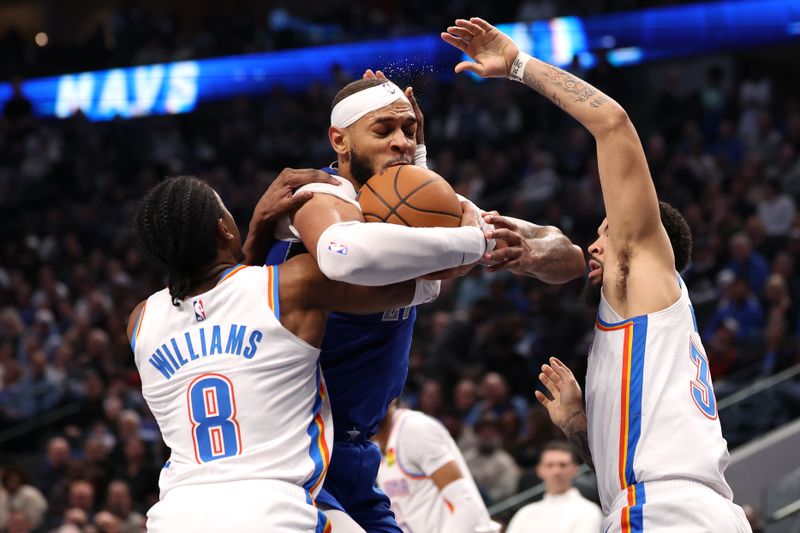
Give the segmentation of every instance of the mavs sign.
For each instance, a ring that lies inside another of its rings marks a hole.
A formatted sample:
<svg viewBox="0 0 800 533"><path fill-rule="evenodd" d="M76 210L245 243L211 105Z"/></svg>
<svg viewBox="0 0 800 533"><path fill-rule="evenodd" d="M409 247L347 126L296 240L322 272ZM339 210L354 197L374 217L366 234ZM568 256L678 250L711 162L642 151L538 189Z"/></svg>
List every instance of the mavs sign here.
<svg viewBox="0 0 800 533"><path fill-rule="evenodd" d="M58 77L53 114L58 117L67 117L80 110L90 118L97 120L110 119L118 116L124 118L156 114L169 114L187 112L193 110L197 101L199 68L196 62L189 61L169 64L160 64L99 72L90 72Z"/></svg>

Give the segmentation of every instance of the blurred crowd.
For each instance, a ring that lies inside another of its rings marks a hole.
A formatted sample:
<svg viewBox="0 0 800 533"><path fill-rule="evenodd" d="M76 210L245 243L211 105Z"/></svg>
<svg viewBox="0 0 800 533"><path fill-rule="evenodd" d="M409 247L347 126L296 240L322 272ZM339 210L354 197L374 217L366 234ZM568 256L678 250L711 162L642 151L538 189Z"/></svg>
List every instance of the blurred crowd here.
<svg viewBox="0 0 800 533"><path fill-rule="evenodd" d="M276 50L337 42L420 34L442 29L459 17L479 16L494 22L528 21L567 15L584 15L689 2L691 0L576 0L565 5L554 0L529 0L502 2L480 2L473 0L409 0L398 2L331 0L324 2L301 3L278 0L267 2L241 0L225 3L202 0L167 3L155 9L154 2L119 0L85 15L93 22L89 27L83 19L74 22L79 29L71 38L51 38L42 46L12 27L0 35L0 78L22 75L27 77L214 56ZM42 15L44 20L58 20L60 11L44 2L42 9L55 11ZM58 33L68 35L62 27ZM61 17L71 15L66 10Z"/></svg>
<svg viewBox="0 0 800 533"><path fill-rule="evenodd" d="M168 454L143 400L125 329L129 313L140 300L163 286L163 279L146 264L130 238L129 219L137 200L164 175L195 174L216 188L245 232L255 201L283 167L321 167L335 159L326 139L331 101L339 86L314 85L298 95L277 88L262 96L206 105L189 115L91 123L79 115L60 121L36 119L24 94L6 103L0 123L0 434L0 531L140 531L147 508L157 499L157 476ZM718 398L799 363L800 220L795 213L800 194L800 102L779 78L744 62L731 68L708 67L700 81L689 86L677 70L662 68L647 97L642 89L653 77L646 68L612 71L605 66L580 74L622 102L638 128L660 197L676 206L687 218L694 236L693 260L684 274L710 361ZM557 354L583 377L594 317L581 300L582 279L557 287L477 268L462 279L445 283L439 301L420 308L403 402L443 421L457 440L487 501L496 502L538 481L532 469L543 444L560 436L532 396L540 364ZM603 213L593 142L587 132L547 101L518 84L503 82L476 83L465 77L442 83L421 75L411 80L423 107L430 165L482 208L560 228L582 248L592 242ZM788 387L781 400L759 416L722 412L723 430L732 448L800 414L800 393Z"/></svg>

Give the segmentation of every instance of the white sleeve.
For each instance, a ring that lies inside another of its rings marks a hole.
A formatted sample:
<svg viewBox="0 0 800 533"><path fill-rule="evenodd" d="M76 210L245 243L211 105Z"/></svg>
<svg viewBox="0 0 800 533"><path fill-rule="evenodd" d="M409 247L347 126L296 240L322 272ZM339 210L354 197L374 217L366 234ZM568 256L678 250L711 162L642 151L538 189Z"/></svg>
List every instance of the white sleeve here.
<svg viewBox="0 0 800 533"><path fill-rule="evenodd" d="M320 235L317 245L317 261L321 271L332 280L367 286L381 286L409 280L437 271L477 262L483 255L486 249L486 241L482 230L473 226L450 228L416 228L384 223L366 223L351 221L331 225Z"/></svg>
<svg viewBox="0 0 800 533"><path fill-rule="evenodd" d="M441 490L441 494L445 501L449 503L451 514L447 516L444 526L439 533L455 533L474 532L482 517L481 507L483 506L483 502L475 501L475 496L470 488L469 482L463 477L448 484Z"/></svg>

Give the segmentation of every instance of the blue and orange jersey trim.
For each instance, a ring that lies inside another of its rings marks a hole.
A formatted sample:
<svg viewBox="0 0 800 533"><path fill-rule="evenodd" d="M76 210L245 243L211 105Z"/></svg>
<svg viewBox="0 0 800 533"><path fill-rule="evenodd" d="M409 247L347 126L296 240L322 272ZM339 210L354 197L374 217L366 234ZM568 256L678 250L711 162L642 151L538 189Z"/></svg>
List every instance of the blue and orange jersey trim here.
<svg viewBox="0 0 800 533"><path fill-rule="evenodd" d="M644 483L639 483L631 485L627 488L627 506L622 509L620 522L622 533L644 533L643 511L643 507L646 502L646 495Z"/></svg>
<svg viewBox="0 0 800 533"><path fill-rule="evenodd" d="M317 508L317 525L315 529L315 533L332 533L332 526L327 516L321 511ZM306 502L310 505L317 507L316 501L313 499L308 491L306 491Z"/></svg>
<svg viewBox="0 0 800 533"><path fill-rule="evenodd" d="M240 264L229 268L222 272L218 280L216 285L218 285L240 272L249 266Z"/></svg>
<svg viewBox="0 0 800 533"><path fill-rule="evenodd" d="M131 336L130 342L132 350L134 350L135 346L140 330L142 319L144 315L147 305L146 300L141 309L138 317L134 326L134 329Z"/></svg>
<svg viewBox="0 0 800 533"><path fill-rule="evenodd" d="M279 277L278 266L266 266L265 268L268 274L268 306L278 320L280 319L279 284Z"/></svg>
<svg viewBox="0 0 800 533"><path fill-rule="evenodd" d="M318 364L316 374L317 387L318 393L315 399L312 410L312 420L307 430L307 433L311 440L309 450L309 454L314 464L314 471L303 487L308 493L314 493L323 481L330 462L330 453L325 436L325 431L324 420L322 414L322 408L326 394L325 384L321 379L321 369Z"/></svg>
<svg viewBox="0 0 800 533"><path fill-rule="evenodd" d="M637 483L634 467L635 454L641 434L643 385L648 317L644 314L615 324L604 322L598 316L596 327L602 331L613 331L624 330L622 357L619 447L618 470L621 490L625 490Z"/></svg>

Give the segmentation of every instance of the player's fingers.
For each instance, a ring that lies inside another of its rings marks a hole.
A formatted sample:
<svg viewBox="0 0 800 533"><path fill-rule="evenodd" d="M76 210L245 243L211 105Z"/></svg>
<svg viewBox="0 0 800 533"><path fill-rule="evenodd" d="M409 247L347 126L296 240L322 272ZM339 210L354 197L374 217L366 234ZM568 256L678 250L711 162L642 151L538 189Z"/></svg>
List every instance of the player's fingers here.
<svg viewBox="0 0 800 533"><path fill-rule="evenodd" d="M302 191L292 196L287 202L287 208L292 211L305 203L313 197L313 193L310 191Z"/></svg>
<svg viewBox="0 0 800 533"><path fill-rule="evenodd" d="M441 32L441 37L444 41L453 46L465 53L468 48L468 44L467 42L452 35L446 32Z"/></svg>
<svg viewBox="0 0 800 533"><path fill-rule="evenodd" d="M516 259L521 255L522 249L518 247L513 247L509 246L498 250L497 249L492 252L490 252L488 260L497 263L497 264L502 263Z"/></svg>
<svg viewBox="0 0 800 533"><path fill-rule="evenodd" d="M457 36L467 42L470 42L474 35L469 31L467 29L456 26L448 26L447 30L449 34Z"/></svg>
<svg viewBox="0 0 800 533"><path fill-rule="evenodd" d="M546 395L541 392L537 390L533 392L535 397L546 409L547 407L551 401L550 399L546 397Z"/></svg>
<svg viewBox="0 0 800 533"><path fill-rule="evenodd" d="M491 238L500 239L506 242L510 246L518 246L521 242L521 236L516 232L509 229L503 228L497 229L496 227L495 230L491 231Z"/></svg>
<svg viewBox="0 0 800 533"><path fill-rule="evenodd" d="M572 371L562 362L553 356L550 360L553 367L559 374L563 379L567 379L573 377Z"/></svg>
<svg viewBox="0 0 800 533"><path fill-rule="evenodd" d="M487 222L493 225L497 228L505 228L510 229L515 231L519 229L516 223L503 216L500 216L495 213L495 214L490 215L489 219L485 217Z"/></svg>
<svg viewBox="0 0 800 533"><path fill-rule="evenodd" d="M389 80L388 79L384 73L384 72L380 70L376 70L375 72L375 76L379 79L385 80Z"/></svg>
<svg viewBox="0 0 800 533"><path fill-rule="evenodd" d="M367 79L375 78L376 77L375 74L371 69L367 69L364 73L362 77L362 78Z"/></svg>
<svg viewBox="0 0 800 533"><path fill-rule="evenodd" d="M483 19L479 17L471 17L469 21L482 29L482 30L486 31L490 31L495 28L489 23Z"/></svg>
<svg viewBox="0 0 800 533"><path fill-rule="evenodd" d="M465 19L457 19L455 22L457 26L466 30L470 32L474 36L483 33L483 29L476 24Z"/></svg>
<svg viewBox="0 0 800 533"><path fill-rule="evenodd" d="M293 189L312 183L327 183L337 185L341 185L340 181L334 178L326 172L316 169L302 169L293 172L292 174L285 178L287 186Z"/></svg>
<svg viewBox="0 0 800 533"><path fill-rule="evenodd" d="M455 66L455 73L460 73L464 71L468 71L473 73L481 77L486 77L486 71L483 65L481 65L478 63L468 61L464 61Z"/></svg>
<svg viewBox="0 0 800 533"><path fill-rule="evenodd" d="M553 399L556 399L560 393L559 389L555 383L543 372L538 375L540 381L547 389L553 397Z"/></svg>
<svg viewBox="0 0 800 533"><path fill-rule="evenodd" d="M556 386L560 386L563 380L561 376L555 370L551 365L545 364L542 367L542 371Z"/></svg>

